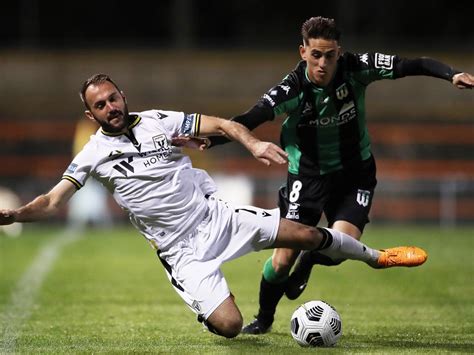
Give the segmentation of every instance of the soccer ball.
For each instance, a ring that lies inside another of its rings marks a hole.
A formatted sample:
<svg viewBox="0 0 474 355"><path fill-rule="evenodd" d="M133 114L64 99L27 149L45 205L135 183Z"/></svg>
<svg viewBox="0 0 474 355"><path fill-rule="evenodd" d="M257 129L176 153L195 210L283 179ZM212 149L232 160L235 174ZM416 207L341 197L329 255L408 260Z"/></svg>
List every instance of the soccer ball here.
<svg viewBox="0 0 474 355"><path fill-rule="evenodd" d="M310 301L298 307L293 314L291 318L291 334L298 344L302 346L325 347L334 346L342 334L342 324L340 316L332 306L323 301L317 300Z"/></svg>

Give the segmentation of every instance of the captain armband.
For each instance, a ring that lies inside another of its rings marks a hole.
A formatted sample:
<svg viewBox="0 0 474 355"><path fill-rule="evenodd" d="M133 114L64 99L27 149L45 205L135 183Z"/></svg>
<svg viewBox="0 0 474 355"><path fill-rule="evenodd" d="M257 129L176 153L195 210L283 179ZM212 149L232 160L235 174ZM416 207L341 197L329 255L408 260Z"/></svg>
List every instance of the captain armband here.
<svg viewBox="0 0 474 355"><path fill-rule="evenodd" d="M186 114L185 113L183 122L179 131L179 135L181 135L195 137L199 136L200 131L201 115L201 114L194 113L192 114Z"/></svg>

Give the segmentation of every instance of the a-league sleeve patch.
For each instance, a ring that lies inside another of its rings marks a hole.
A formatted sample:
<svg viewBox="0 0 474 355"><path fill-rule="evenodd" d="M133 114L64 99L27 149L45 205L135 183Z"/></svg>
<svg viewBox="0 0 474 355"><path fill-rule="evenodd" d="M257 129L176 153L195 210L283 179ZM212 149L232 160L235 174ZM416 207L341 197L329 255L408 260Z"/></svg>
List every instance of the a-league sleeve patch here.
<svg viewBox="0 0 474 355"><path fill-rule="evenodd" d="M183 122L180 129L180 135L193 136L197 136L199 135L200 125L201 116L202 115L194 113L196 114L185 114Z"/></svg>
<svg viewBox="0 0 474 355"><path fill-rule="evenodd" d="M381 69L393 70L393 62L394 56L392 55L388 55L379 53L375 53L375 67Z"/></svg>
<svg viewBox="0 0 474 355"><path fill-rule="evenodd" d="M73 163L71 163L67 169L65 173L68 174L68 173L71 174L75 172L78 166L77 164Z"/></svg>

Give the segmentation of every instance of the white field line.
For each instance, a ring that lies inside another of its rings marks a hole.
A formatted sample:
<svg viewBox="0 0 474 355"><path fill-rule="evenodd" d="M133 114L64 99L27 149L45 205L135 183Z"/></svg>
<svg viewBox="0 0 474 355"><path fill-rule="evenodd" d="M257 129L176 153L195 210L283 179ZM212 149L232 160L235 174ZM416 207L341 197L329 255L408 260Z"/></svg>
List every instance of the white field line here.
<svg viewBox="0 0 474 355"><path fill-rule="evenodd" d="M16 341L21 333L23 324L30 316L33 310L35 300L45 278L53 266L55 261L65 246L79 239L83 235L79 230L67 229L58 234L58 235L40 249L36 257L30 266L21 277L11 295L11 299L0 316L0 322L2 334L0 341L0 354L9 353L15 353Z"/></svg>

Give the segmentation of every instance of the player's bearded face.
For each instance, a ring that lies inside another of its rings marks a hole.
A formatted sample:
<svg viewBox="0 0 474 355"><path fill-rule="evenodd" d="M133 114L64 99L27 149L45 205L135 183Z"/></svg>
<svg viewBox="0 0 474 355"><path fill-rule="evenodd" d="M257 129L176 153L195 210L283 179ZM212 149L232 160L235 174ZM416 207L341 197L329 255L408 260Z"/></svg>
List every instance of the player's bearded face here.
<svg viewBox="0 0 474 355"><path fill-rule="evenodd" d="M340 55L341 50L336 40L328 40L320 38L315 39L310 37L309 43L302 46L300 46L300 55L307 63L308 76L311 81L317 85L323 87L327 86L331 81L337 68L337 61Z"/></svg>
<svg viewBox="0 0 474 355"><path fill-rule="evenodd" d="M106 82L98 85L91 85L86 92L86 99L89 104L90 110L86 111L86 115L99 123L103 129L105 131L113 133L124 132L128 125L128 117L129 115L128 106L122 93L110 82Z"/></svg>
<svg viewBox="0 0 474 355"><path fill-rule="evenodd" d="M104 131L113 133L122 132L127 128L128 124L128 118L129 114L128 107L125 102L122 109L116 108L108 112L106 120L101 119L98 117L94 116L94 119L100 124Z"/></svg>

